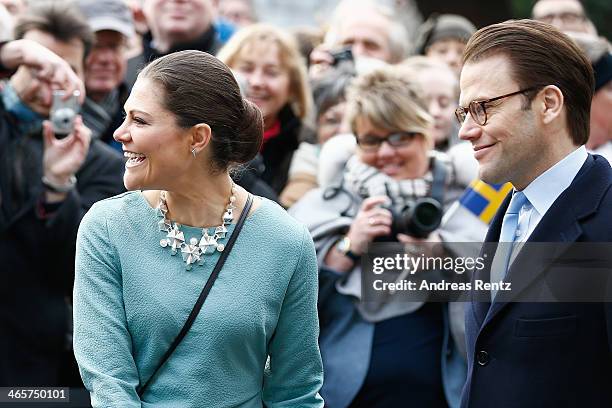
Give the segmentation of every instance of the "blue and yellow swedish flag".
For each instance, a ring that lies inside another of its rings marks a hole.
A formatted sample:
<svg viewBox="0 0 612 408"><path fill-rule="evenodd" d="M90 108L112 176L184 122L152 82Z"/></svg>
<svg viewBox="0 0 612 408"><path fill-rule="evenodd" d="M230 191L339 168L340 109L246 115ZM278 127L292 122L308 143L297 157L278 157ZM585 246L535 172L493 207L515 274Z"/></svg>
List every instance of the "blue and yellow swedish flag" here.
<svg viewBox="0 0 612 408"><path fill-rule="evenodd" d="M467 188L459 200L459 203L486 224L489 224L506 196L513 187L511 183L500 184L498 185L486 183L480 180L474 180Z"/></svg>

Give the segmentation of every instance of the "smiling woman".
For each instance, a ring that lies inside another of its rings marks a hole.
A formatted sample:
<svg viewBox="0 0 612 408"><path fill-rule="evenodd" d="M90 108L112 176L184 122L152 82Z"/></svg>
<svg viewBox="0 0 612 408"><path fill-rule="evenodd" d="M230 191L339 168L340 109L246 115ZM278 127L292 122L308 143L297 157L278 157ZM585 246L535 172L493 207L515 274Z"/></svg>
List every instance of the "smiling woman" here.
<svg viewBox="0 0 612 408"><path fill-rule="evenodd" d="M292 156L299 144L299 136L303 130L303 122L311 107L311 96L307 80L305 64L299 52L294 38L276 27L264 24L258 24L240 29L219 52L219 59L225 62L232 70L245 79L246 88L245 93L246 98L258 106L263 114L265 130L261 156L265 169L259 176L279 194L287 183L289 168Z"/></svg>
<svg viewBox="0 0 612 408"><path fill-rule="evenodd" d="M169 185L189 174L189 168L194 166L193 160L189 160L191 140L184 136L184 130L180 128L174 115L160 104L164 97L160 86L145 76L141 76L135 84L125 105L126 117L123 123L115 132L114 139L122 144L127 159L124 180L127 189L131 190L140 189L168 189Z"/></svg>
<svg viewBox="0 0 612 408"><path fill-rule="evenodd" d="M323 407L318 393L322 380L322 367L317 343L318 325L316 305L317 271L313 243L306 230L269 199L254 198L231 180L228 169L251 160L258 151L262 139L263 121L260 111L240 94L239 87L228 67L211 55L200 51L185 51L167 55L151 63L141 72L125 105L126 117L114 136L122 145L127 159L124 183L130 192L96 204L82 222L78 236L74 293L74 347L84 383L91 393L93 406L220 407L278 407L296 404L302 407Z"/></svg>

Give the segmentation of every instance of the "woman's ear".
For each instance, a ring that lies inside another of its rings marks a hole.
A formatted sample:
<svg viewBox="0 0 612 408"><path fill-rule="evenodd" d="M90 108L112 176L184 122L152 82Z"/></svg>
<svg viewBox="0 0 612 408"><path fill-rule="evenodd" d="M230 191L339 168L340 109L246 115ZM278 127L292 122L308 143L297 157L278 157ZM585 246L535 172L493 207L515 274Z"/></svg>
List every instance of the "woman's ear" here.
<svg viewBox="0 0 612 408"><path fill-rule="evenodd" d="M209 125L205 123L200 123L193 126L191 130L191 143L190 148L193 154L196 155L207 147L211 140L212 135L212 131Z"/></svg>
<svg viewBox="0 0 612 408"><path fill-rule="evenodd" d="M561 116L564 105L564 96L561 90L556 85L549 85L542 89L540 98L541 98L538 111L541 115L542 121L545 124L549 124Z"/></svg>

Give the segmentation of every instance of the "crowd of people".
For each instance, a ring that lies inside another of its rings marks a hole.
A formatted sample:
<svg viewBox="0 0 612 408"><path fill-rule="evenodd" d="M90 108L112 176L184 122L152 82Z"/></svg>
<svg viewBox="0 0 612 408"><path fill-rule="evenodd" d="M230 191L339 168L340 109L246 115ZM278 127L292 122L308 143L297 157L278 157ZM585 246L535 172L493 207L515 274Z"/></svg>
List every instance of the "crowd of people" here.
<svg viewBox="0 0 612 408"><path fill-rule="evenodd" d="M612 160L612 52L578 0L537 0L530 20L512 20L480 29L461 14L433 14L418 26L409 26L405 2L342 0L323 27L288 29L259 22L252 0L73 0L35 1L0 1L0 255L1 265L0 306L0 387L86 387L93 406L242 407L490 407L527 407L579 406L579 400L612 403L611 393L597 387L612 376L611 343L604 333L608 316L594 305L538 309L530 304L505 311L496 327L487 326L494 306L473 302L364 302L362 262L372 242L437 243L448 257L463 256L455 242L503 241L507 208L521 197L537 212L514 239L612 241L609 211L566 203L572 198L611 205L609 164ZM479 178L497 189L509 181L514 187L491 222L456 209ZM566 332L577 325L598 343L572 338L587 355L580 365L562 362L543 330ZM434 203L438 222L398 229L397 215L420 202ZM599 379L575 382L577 398L562 378L567 369L587 374L591 366ZM556 220L567 219L562 202L577 219L571 230L544 235ZM540 352L557 372L540 360L524 373L496 353L526 365ZM513 403L498 402L511 387L500 383L502 377L523 390ZM62 133L59 112L72 102L76 103L67 132ZM546 182L537 176L548 177L547 199L533 192ZM548 316L574 317L564 326ZM569 183L583 176L585 191ZM523 339L503 339L517 333L522 327ZM601 349L601 362L588 360Z"/></svg>

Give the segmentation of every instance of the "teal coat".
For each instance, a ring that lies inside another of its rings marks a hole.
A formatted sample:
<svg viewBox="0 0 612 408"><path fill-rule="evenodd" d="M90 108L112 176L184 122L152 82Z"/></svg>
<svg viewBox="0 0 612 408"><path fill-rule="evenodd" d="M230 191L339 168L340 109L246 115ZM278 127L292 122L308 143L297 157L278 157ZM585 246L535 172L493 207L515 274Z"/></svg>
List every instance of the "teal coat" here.
<svg viewBox="0 0 612 408"><path fill-rule="evenodd" d="M135 388L147 380L183 324L219 256L219 252L207 257L205 264L187 271L180 255L173 256L158 243L166 234L159 231L157 223L159 219L140 192L130 192L95 204L84 218L78 233L74 295L74 350L84 383L91 393L93 407L262 407L323 407L323 402L318 392L322 384L322 364L318 346L317 289L317 267L313 243L306 228L295 221L277 204L264 199L259 208L248 217L232 251L191 329L170 358L160 370L141 400ZM201 236L201 228L183 227L186 239Z"/></svg>

